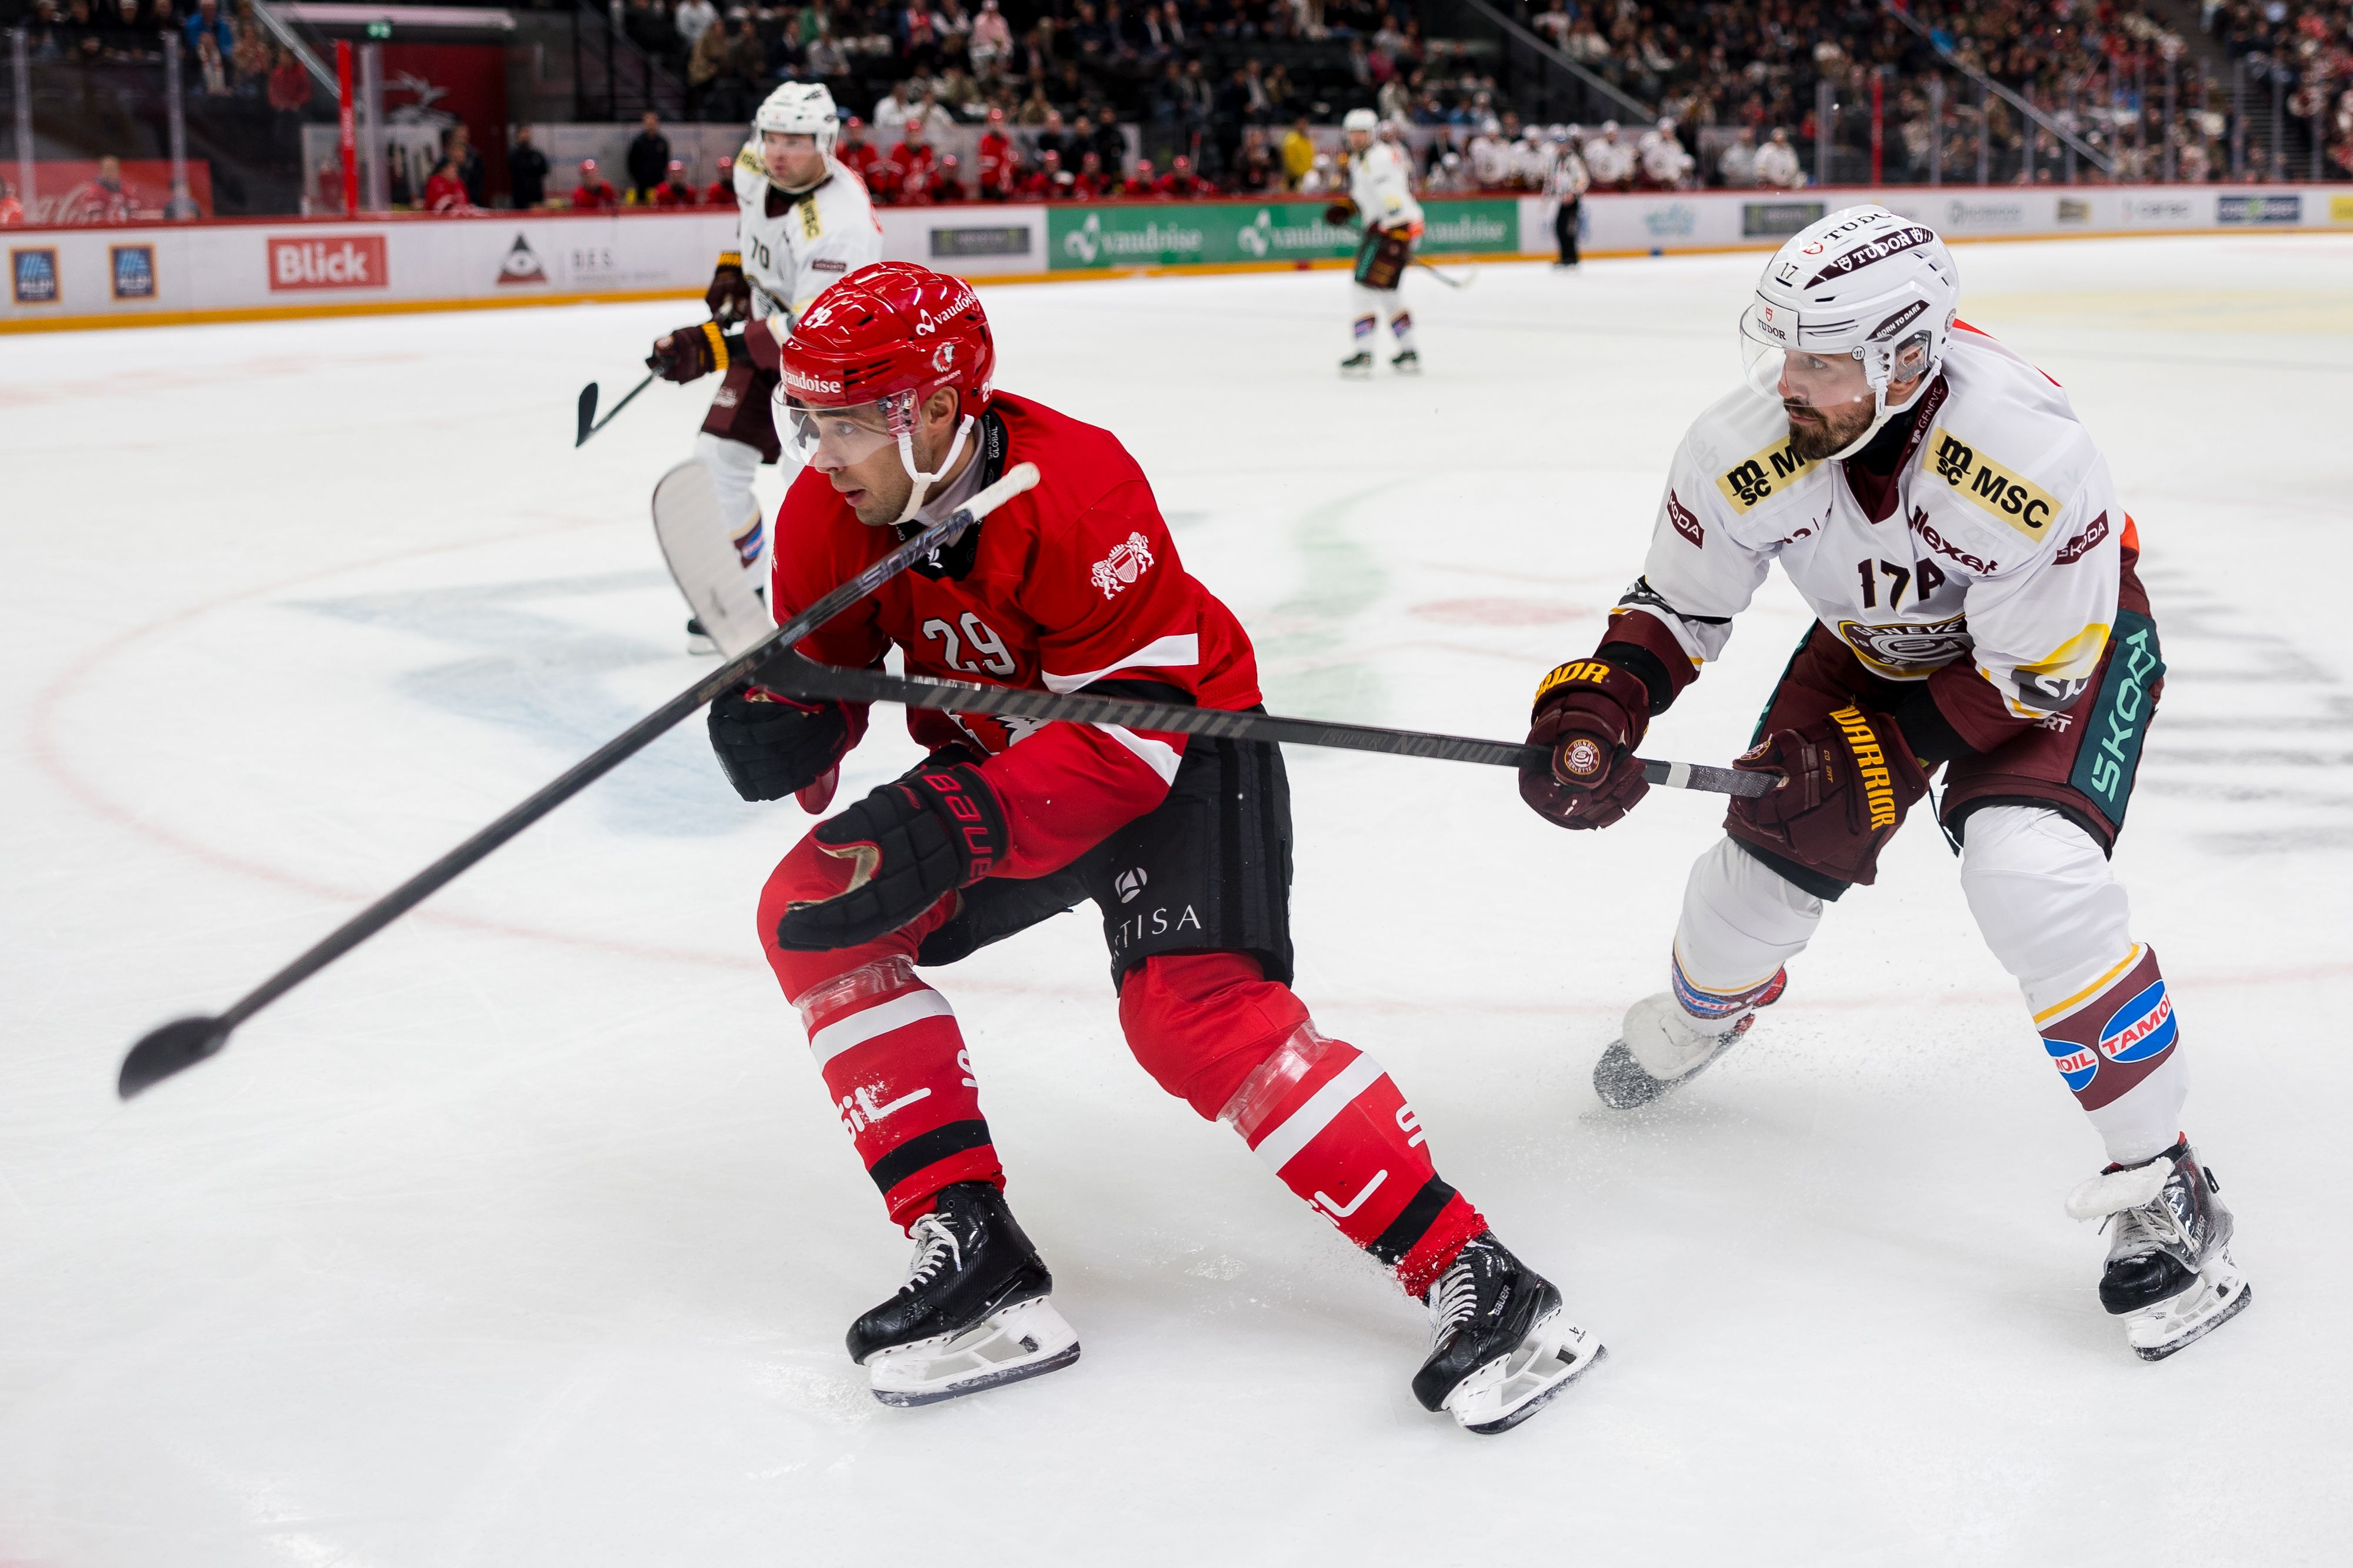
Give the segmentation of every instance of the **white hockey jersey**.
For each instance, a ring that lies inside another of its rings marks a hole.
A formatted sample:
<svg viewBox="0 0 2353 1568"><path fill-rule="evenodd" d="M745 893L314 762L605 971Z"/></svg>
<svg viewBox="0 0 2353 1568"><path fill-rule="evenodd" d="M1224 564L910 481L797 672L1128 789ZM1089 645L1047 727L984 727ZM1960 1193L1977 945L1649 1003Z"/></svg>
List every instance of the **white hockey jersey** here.
<svg viewBox="0 0 2353 1568"><path fill-rule="evenodd" d="M1674 458L1642 579L1612 614L1643 611L1666 625L1695 666L1717 654L1776 559L1820 619L1873 674L1895 681L1919 681L1953 661L1969 658L2015 718L2034 719L2067 709L2093 679L2116 616L2122 545L2127 524L2104 459L2057 384L1989 336L1960 325L1950 335L1940 382L1929 387L1922 433L1893 475L1893 509L1874 522L1851 488L1842 461L1797 459L1781 405L1744 387L1709 408L1691 427Z"/></svg>
<svg viewBox="0 0 2353 1568"><path fill-rule="evenodd" d="M752 285L754 319L784 312L791 321L823 289L849 272L881 259L881 232L866 189L854 173L837 161L828 160L828 176L807 192L793 196L770 183L756 142L746 144L737 154L733 176L739 203L740 264Z"/></svg>
<svg viewBox="0 0 2353 1568"><path fill-rule="evenodd" d="M1370 227L1419 226L1423 211L1413 195L1408 160L1400 149L1390 142L1376 140L1362 153L1351 153L1348 168L1350 197L1366 224Z"/></svg>

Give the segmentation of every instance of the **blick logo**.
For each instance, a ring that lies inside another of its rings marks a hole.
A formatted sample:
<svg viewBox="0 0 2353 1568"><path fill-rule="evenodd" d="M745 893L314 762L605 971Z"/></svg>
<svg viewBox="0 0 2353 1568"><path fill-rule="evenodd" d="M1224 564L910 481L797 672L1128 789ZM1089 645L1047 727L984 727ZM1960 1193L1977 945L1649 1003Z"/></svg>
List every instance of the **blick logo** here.
<svg viewBox="0 0 2353 1568"><path fill-rule="evenodd" d="M269 286L274 291L387 287L386 241L381 235L320 237L270 237L268 241Z"/></svg>

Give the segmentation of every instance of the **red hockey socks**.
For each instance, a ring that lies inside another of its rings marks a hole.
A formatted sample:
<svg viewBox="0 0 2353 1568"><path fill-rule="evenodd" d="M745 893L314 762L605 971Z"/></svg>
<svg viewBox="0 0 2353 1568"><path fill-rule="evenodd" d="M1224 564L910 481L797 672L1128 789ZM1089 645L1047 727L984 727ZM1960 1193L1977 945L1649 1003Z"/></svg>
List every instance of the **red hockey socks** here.
<svg viewBox="0 0 2353 1568"><path fill-rule="evenodd" d="M978 1104L977 1087L957 1024L945 998L916 978L907 958L892 955L865 964L794 998L830 1096L894 1222L903 1228L929 1210L939 1189L956 1182L988 1179L1002 1189L1005 1178Z"/></svg>
<svg viewBox="0 0 2353 1568"><path fill-rule="evenodd" d="M1230 1122L1290 1189L1334 1223L1349 1240L1394 1269L1406 1291L1419 1299L1467 1241L1488 1227L1477 1210L1436 1173L1419 1123L1397 1086L1372 1058L1317 1033L1290 989L1264 978L1255 961L1235 953L1201 953L1156 956L1128 975L1122 991L1122 1020L1134 1052L1157 1080L1206 1114Z"/></svg>

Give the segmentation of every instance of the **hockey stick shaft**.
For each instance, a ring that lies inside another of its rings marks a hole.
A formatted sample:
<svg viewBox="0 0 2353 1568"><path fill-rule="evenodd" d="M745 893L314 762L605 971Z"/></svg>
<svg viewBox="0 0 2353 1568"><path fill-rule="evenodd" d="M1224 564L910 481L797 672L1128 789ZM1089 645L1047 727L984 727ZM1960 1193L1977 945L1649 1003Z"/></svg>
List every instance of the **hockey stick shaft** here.
<svg viewBox="0 0 2353 1568"><path fill-rule="evenodd" d="M142 1037L122 1061L117 1091L125 1100L223 1049L232 1030L413 908L705 704L718 693L748 678L760 662L790 647L926 556L953 543L973 523L1038 481L1036 465L1019 464L954 515L923 531L812 604L765 638L657 709L343 924L217 1016L179 1019Z"/></svg>
<svg viewBox="0 0 2353 1568"><path fill-rule="evenodd" d="M774 661L757 673L759 682L787 695L852 700L883 700L942 710L1099 724L1257 742L1271 742L1510 767L1544 763L1546 752L1525 743L1211 709L890 675L883 671L842 669L794 658ZM1759 795L1773 785L1772 775L1704 765L1642 760L1646 780L1658 785L1733 795Z"/></svg>
<svg viewBox="0 0 2353 1568"><path fill-rule="evenodd" d="M642 380L593 424L584 420L575 438L575 448L611 423L624 408L649 385L656 377L649 372ZM593 413L595 384L591 384L582 394L583 410Z"/></svg>
<svg viewBox="0 0 2353 1568"><path fill-rule="evenodd" d="M1472 275L1467 275L1461 279L1458 279L1443 270L1422 257L1417 255L1412 258L1413 263L1430 271L1442 282L1451 288L1461 289L1469 287Z"/></svg>

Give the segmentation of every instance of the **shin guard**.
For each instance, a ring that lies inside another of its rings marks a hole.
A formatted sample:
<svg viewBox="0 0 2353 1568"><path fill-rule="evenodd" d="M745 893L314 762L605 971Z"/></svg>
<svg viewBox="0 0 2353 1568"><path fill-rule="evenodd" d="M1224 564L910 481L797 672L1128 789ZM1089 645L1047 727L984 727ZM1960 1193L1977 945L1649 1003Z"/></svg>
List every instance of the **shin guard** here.
<svg viewBox="0 0 2353 1568"><path fill-rule="evenodd" d="M930 1210L939 1190L958 1181L988 1181L1002 1188L1005 1179L978 1103L977 1087L956 1021L945 998L916 978L908 959L893 954L849 971L794 998L833 1103L895 1223L904 1227Z"/></svg>
<svg viewBox="0 0 2353 1568"><path fill-rule="evenodd" d="M1394 1270L1407 1293L1419 1298L1467 1242L1487 1227L1477 1210L1439 1175L1427 1152L1425 1134L1398 1089L1374 1058L1303 1024L1237 1089L1219 1113L1291 1190L1331 1221L1349 1240Z"/></svg>

